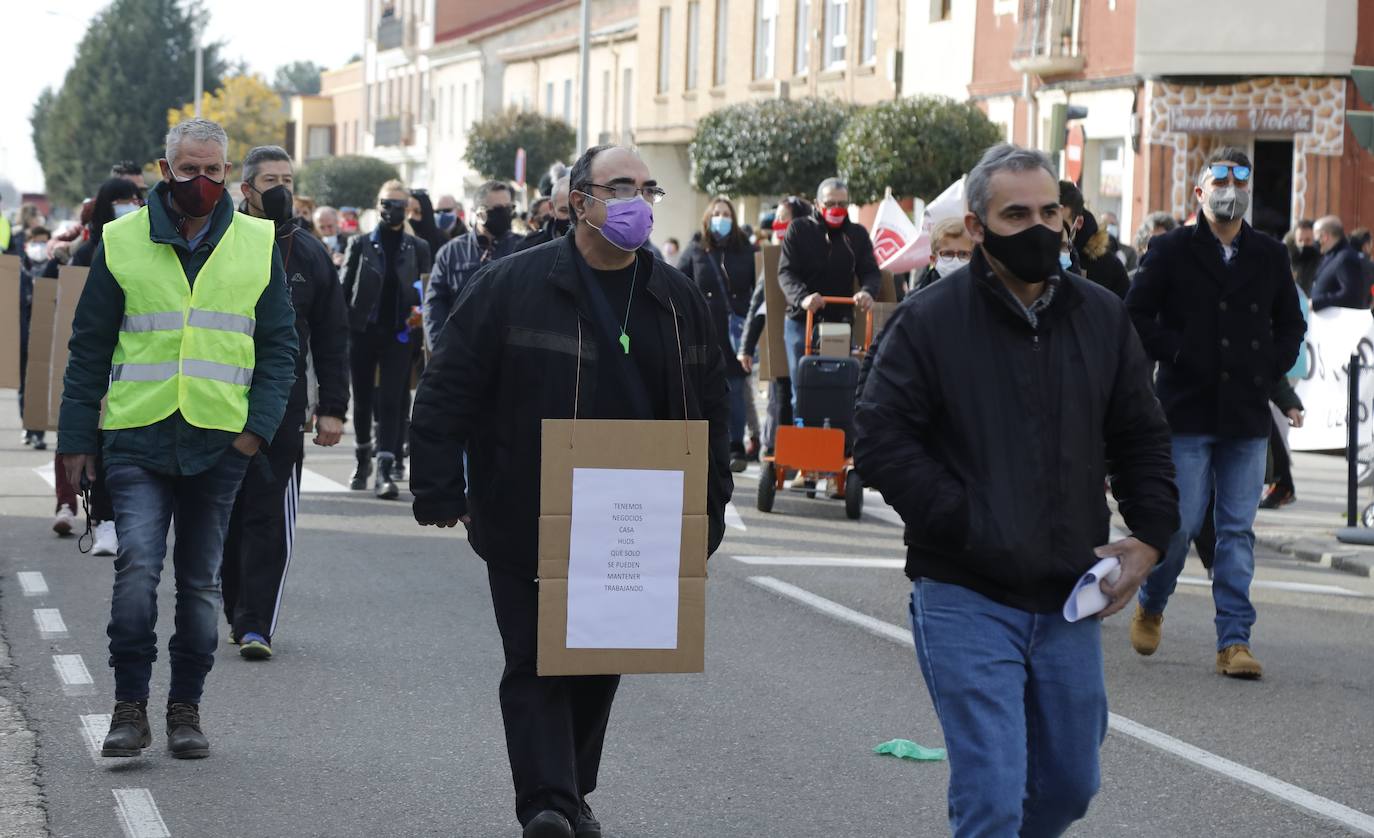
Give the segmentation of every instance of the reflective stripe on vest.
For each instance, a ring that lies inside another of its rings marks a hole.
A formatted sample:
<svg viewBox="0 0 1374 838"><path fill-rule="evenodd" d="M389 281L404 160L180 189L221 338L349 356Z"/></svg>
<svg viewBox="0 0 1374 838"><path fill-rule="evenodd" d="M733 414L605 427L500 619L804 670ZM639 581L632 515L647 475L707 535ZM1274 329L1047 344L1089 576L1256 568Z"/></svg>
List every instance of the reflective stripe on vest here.
<svg viewBox="0 0 1374 838"><path fill-rule="evenodd" d="M174 246L151 241L147 207L105 225L103 236L106 265L125 294L125 310L115 353L104 427L111 430L151 425L179 411L190 425L239 433L246 424L255 360L253 340L256 304L270 279L275 228L271 222L237 213L199 272L193 286L187 279Z"/></svg>

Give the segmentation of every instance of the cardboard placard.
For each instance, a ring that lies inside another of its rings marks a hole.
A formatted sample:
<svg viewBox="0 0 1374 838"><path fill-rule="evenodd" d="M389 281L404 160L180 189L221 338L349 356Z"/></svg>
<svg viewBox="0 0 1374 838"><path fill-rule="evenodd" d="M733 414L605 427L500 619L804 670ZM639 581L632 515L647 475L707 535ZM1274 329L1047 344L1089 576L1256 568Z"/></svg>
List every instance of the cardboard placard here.
<svg viewBox="0 0 1374 838"><path fill-rule="evenodd" d="M55 279L35 278L30 322L23 420L25 430L39 431L48 429L49 387L53 331L56 308L58 283Z"/></svg>
<svg viewBox="0 0 1374 838"><path fill-rule="evenodd" d="M761 245L756 256L756 273L765 283L765 325L761 346L759 380L764 381L789 377L784 332L784 322L786 317L787 303L778 280L778 267L782 248L777 245Z"/></svg>
<svg viewBox="0 0 1374 838"><path fill-rule="evenodd" d="M71 337L76 308L84 288L89 271L87 267L62 266L59 270L57 293L49 369L48 390L49 395L48 410L48 430L57 431L63 392L64 377L69 355L69 342Z"/></svg>
<svg viewBox="0 0 1374 838"><path fill-rule="evenodd" d="M541 455L541 506L539 524L539 600L537 670L540 676L649 673L692 673L704 671L706 553L707 547L706 483L709 471L708 424L704 421L544 420ZM619 469L682 473L682 495L677 584L676 642L673 648L568 648L570 573L573 547L574 471L585 469Z"/></svg>
<svg viewBox="0 0 1374 838"><path fill-rule="evenodd" d="M20 340L20 258L15 255L0 255L0 388L18 389L20 381Z"/></svg>
<svg viewBox="0 0 1374 838"><path fill-rule="evenodd" d="M873 331L872 340L877 341L887 323L891 318L899 303L893 302L875 302L873 309Z"/></svg>

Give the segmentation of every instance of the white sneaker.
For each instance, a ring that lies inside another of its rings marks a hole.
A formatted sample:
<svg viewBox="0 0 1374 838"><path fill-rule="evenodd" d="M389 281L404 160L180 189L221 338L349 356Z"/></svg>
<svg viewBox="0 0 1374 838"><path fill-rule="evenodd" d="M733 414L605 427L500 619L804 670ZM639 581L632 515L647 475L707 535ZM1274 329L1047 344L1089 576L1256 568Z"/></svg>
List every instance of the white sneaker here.
<svg viewBox="0 0 1374 838"><path fill-rule="evenodd" d="M75 521L75 511L71 506L63 505L58 508L52 528L54 532L61 536L67 536L71 534Z"/></svg>
<svg viewBox="0 0 1374 838"><path fill-rule="evenodd" d="M95 537L91 555L98 556L117 556L119 544L114 521L105 521L97 523L94 529Z"/></svg>

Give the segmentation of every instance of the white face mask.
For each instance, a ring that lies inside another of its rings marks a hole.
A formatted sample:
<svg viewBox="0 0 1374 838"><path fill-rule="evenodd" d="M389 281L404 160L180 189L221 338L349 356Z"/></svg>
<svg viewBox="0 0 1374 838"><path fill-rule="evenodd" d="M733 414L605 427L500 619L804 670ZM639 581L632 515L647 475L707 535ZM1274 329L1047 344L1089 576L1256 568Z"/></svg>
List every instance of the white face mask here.
<svg viewBox="0 0 1374 838"><path fill-rule="evenodd" d="M120 218L138 210L141 206L136 203L122 203L113 205L114 218Z"/></svg>
<svg viewBox="0 0 1374 838"><path fill-rule="evenodd" d="M955 257L941 257L937 259L935 267L937 272L940 277L946 277L967 265L969 260L962 259Z"/></svg>
<svg viewBox="0 0 1374 838"><path fill-rule="evenodd" d="M1106 231L1110 237L1119 239L1119 227L1114 224L1108 224L1106 227Z"/></svg>
<svg viewBox="0 0 1374 838"><path fill-rule="evenodd" d="M333 249L337 247L338 235L331 235L323 237L323 241L329 248Z"/></svg>
<svg viewBox="0 0 1374 838"><path fill-rule="evenodd" d="M47 260L47 245L43 243L26 244L25 250L26 254L31 262L43 262Z"/></svg>

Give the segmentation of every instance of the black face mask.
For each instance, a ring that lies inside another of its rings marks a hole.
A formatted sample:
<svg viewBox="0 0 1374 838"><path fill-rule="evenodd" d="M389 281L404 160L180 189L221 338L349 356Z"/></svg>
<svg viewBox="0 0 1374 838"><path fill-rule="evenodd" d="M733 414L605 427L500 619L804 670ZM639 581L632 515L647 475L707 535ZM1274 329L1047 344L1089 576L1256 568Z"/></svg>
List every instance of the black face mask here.
<svg viewBox="0 0 1374 838"><path fill-rule="evenodd" d="M507 206L498 206L485 209L485 215L482 225L492 237L500 238L511 229L512 215L512 208Z"/></svg>
<svg viewBox="0 0 1374 838"><path fill-rule="evenodd" d="M549 222L552 226L552 230L555 237L561 237L565 235L571 227L571 220L568 218L559 218L555 217Z"/></svg>
<svg viewBox="0 0 1374 838"><path fill-rule="evenodd" d="M384 202L379 209L379 216L382 224L388 227L395 228L400 226L404 223L406 215L406 209L405 202Z"/></svg>
<svg viewBox="0 0 1374 838"><path fill-rule="evenodd" d="M264 217L279 224L284 224L293 218L294 210L293 192L284 183L259 192Z"/></svg>
<svg viewBox="0 0 1374 838"><path fill-rule="evenodd" d="M1062 239L1062 233L1038 223L1013 235L1003 236L995 233L984 223L985 237L981 247L999 262L1018 279L1029 284L1043 283L1049 276L1058 274L1060 270L1059 255Z"/></svg>
<svg viewBox="0 0 1374 838"><path fill-rule="evenodd" d="M1296 264L1309 264L1318 260L1320 256L1318 248L1313 245L1298 246L1294 261Z"/></svg>

